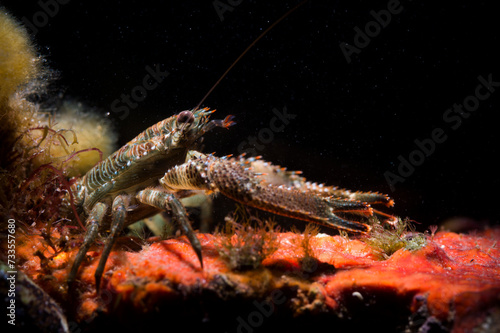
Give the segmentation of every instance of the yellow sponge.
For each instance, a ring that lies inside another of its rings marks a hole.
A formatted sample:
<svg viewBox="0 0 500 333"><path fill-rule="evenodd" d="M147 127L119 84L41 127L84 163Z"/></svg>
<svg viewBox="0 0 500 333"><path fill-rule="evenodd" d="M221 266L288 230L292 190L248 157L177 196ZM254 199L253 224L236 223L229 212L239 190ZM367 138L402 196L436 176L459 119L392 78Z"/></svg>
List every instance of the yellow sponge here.
<svg viewBox="0 0 500 333"><path fill-rule="evenodd" d="M114 131L110 121L92 110L81 102L71 101L65 101L52 119L50 127L53 131L47 134L46 140L50 140L50 146L47 141L46 153L38 157L34 162L36 166L53 161L59 161L66 160L70 154L83 150L91 148L98 148L102 153L104 158L113 153L116 148L117 136ZM94 150L90 150L76 155L63 166L70 176L75 176L84 174L99 161L100 155L98 151ZM42 130L37 130L39 137L42 133ZM42 123L49 124L48 119Z"/></svg>
<svg viewBox="0 0 500 333"><path fill-rule="evenodd" d="M75 176L83 174L99 161L99 153L94 148L101 150L104 158L114 151L117 139L110 122L104 117L92 112L81 103L65 101L57 112L49 116L35 103L29 101L26 96L44 90L44 74L51 71L44 67L25 29L0 7L0 136L2 140L0 147L0 169L12 169L21 163L28 172L41 165L51 163L55 167L67 172L67 176ZM74 153L82 150L90 150L76 155Z"/></svg>
<svg viewBox="0 0 500 333"><path fill-rule="evenodd" d="M13 93L23 85L35 78L38 72L40 64L39 59L34 48L31 43L28 34L24 28L0 8L0 103L4 103Z"/></svg>

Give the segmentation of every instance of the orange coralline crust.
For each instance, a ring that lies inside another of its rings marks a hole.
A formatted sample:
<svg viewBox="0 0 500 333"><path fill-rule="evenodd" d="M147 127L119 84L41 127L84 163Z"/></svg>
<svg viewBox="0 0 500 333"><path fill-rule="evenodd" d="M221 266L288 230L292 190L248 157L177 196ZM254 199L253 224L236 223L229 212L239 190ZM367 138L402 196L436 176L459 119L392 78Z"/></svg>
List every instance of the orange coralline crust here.
<svg viewBox="0 0 500 333"><path fill-rule="evenodd" d="M125 305L141 313L154 309L155 304L175 303L187 295L199 295L201 290L211 290L221 297L266 297L275 289L285 288L296 290L297 295L303 294L314 300L300 305L288 304L298 315L307 309L316 308L335 314L348 311L354 295L362 299L380 300L388 297L398 299L409 312L416 313L425 305L429 316L445 323L452 323L453 327L474 328L485 320L487 309L497 304L500 287L500 250L497 243L500 238L500 229L472 234L459 234L448 232L441 232L428 237L426 246L414 252L403 249L398 250L386 260L381 261L378 255L363 241L344 237L319 234L310 237L308 245L318 265L304 272L301 261L304 257L303 235L291 232L276 233L278 249L262 261L262 267L256 270L232 271L225 260L221 258L217 245L222 235L198 234L203 249L204 269L200 268L198 259L185 237L156 242L146 245L138 252L119 250L113 251L108 261L103 279L101 297L95 294L94 274L100 254L100 246L88 252L86 262L82 267L78 276L80 296L76 311L80 320L92 318L97 308L108 314ZM65 299L63 286L70 266L78 247L53 257L48 271L42 269L40 258L33 255L38 249L49 256L51 250L47 249L40 237L26 236L19 243L18 251L22 264L23 270L57 299ZM219 291L220 281L224 281L225 290ZM103 302L110 297L113 302Z"/></svg>

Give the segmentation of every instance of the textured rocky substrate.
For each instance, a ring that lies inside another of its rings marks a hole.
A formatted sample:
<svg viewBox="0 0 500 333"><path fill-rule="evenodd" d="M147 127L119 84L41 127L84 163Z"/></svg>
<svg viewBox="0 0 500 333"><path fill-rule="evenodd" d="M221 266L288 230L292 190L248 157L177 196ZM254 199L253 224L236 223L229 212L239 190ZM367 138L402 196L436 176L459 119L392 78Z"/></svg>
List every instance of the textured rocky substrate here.
<svg viewBox="0 0 500 333"><path fill-rule="evenodd" d="M471 332L492 332L500 328L500 229L468 234L440 232L433 236L427 236L427 245L413 253L401 248L384 261L363 241L319 234L310 238L306 249L303 241L304 236L296 233L276 233L276 251L267 257L257 269L232 270L220 254L220 235L198 234L203 249L204 269L200 268L199 262L189 243L184 237L140 245L138 251L118 249L112 252L107 264L100 293L96 295L94 274L100 254L100 245L93 248L80 272L76 295L68 296L65 280L77 248L61 253L44 263L38 251L49 257L50 251L41 238L30 236L20 241L19 253L23 271L39 286L60 303L67 313L70 329L83 331L94 329L129 331L141 331L160 326L166 330L176 328L185 330L193 328L223 332L251 332L270 331L278 328L299 331L322 327L331 327L332 331L383 329L387 332Z"/></svg>

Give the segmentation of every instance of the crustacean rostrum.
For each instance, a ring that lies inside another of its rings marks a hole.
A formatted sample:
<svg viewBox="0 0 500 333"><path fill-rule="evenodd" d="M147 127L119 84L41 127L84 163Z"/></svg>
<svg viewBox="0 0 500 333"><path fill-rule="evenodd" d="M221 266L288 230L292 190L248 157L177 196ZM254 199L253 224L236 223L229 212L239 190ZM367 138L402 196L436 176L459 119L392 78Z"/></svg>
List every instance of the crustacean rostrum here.
<svg viewBox="0 0 500 333"><path fill-rule="evenodd" d="M236 158L228 157L219 158L192 150L206 132L216 127L228 128L234 124L230 115L223 120L209 120L212 110L204 108L183 111L150 127L106 159L98 164L72 185L72 189L80 215L86 218L86 233L82 244L76 256L68 278L70 289L76 279L78 271L90 247L95 241L99 233L109 231L95 274L96 286L98 291L106 262L115 241L124 227L162 210L169 210L189 240L203 267L201 246L191 226L185 209L180 199L201 190L207 193L219 192L234 200L250 206L277 214L355 233L368 233L371 228L367 218L374 215L391 217L373 209L370 205L381 204L390 207L394 201L384 194L369 192L355 192L308 182L297 172L291 172L255 158L241 156ZM107 214L111 209L111 217Z"/></svg>

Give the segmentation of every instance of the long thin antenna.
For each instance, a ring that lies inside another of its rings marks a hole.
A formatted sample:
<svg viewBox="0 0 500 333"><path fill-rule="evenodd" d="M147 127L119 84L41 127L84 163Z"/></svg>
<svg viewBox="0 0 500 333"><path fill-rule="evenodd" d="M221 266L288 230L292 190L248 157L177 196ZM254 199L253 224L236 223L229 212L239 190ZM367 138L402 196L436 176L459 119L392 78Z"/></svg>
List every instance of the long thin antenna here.
<svg viewBox="0 0 500 333"><path fill-rule="evenodd" d="M253 46L273 28L284 19L294 11L309 0L304 0L291 9L278 19L265 30L245 49L238 57L228 68L210 89L198 104L195 108L196 111L201 105L212 92L216 87L228 73L239 61Z"/></svg>

